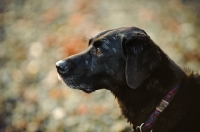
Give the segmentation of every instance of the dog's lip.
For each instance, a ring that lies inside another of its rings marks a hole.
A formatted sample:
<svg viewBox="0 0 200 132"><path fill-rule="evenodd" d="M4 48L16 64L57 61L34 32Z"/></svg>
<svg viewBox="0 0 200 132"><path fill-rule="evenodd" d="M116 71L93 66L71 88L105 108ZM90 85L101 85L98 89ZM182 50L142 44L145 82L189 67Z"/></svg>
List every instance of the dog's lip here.
<svg viewBox="0 0 200 132"><path fill-rule="evenodd" d="M85 92L86 93L90 93L96 91L94 89L90 88L71 88L74 89L81 90ZM58 73L57 76L58 74L58 78L63 84L67 85L64 81L61 75Z"/></svg>
<svg viewBox="0 0 200 132"><path fill-rule="evenodd" d="M59 73L57 73L58 79L61 80L62 80L62 79Z"/></svg>
<svg viewBox="0 0 200 132"><path fill-rule="evenodd" d="M57 74L59 81L61 81L64 85L65 83L60 74L58 72Z"/></svg>

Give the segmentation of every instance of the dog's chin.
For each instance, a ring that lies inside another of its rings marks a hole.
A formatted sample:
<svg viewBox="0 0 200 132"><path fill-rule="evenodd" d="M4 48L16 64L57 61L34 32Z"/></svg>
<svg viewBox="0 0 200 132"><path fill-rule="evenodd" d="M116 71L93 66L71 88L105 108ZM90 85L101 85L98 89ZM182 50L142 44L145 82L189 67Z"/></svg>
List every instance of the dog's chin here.
<svg viewBox="0 0 200 132"><path fill-rule="evenodd" d="M88 89L78 89L81 90L84 92L89 94L90 93L94 92L96 90Z"/></svg>
<svg viewBox="0 0 200 132"><path fill-rule="evenodd" d="M95 90L89 87L83 87L79 85L75 86L73 84L73 86L66 84L67 86L73 89L80 90L86 93L91 93L95 91Z"/></svg>
<svg viewBox="0 0 200 132"><path fill-rule="evenodd" d="M91 93L95 91L95 90L89 87L85 87L75 86L73 84L73 86L66 84L66 85L72 89L80 90L86 93Z"/></svg>

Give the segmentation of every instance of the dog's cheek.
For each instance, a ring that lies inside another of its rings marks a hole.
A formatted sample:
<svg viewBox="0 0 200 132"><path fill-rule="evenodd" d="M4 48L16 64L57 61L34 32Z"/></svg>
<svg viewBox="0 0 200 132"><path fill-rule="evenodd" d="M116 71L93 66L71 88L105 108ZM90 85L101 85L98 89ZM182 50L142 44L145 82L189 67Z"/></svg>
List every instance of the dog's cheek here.
<svg viewBox="0 0 200 132"><path fill-rule="evenodd" d="M114 76L115 71L114 73L114 70L110 69L111 68L107 65L109 64L105 64L103 65L104 67L102 70L102 72L107 72L105 73L112 76L113 74ZM101 64L101 63L100 62L100 64Z"/></svg>
<svg viewBox="0 0 200 132"><path fill-rule="evenodd" d="M114 70L106 70L106 73L112 76L116 75L115 74Z"/></svg>
<svg viewBox="0 0 200 132"><path fill-rule="evenodd" d="M90 68L91 71L93 72L94 71L96 67L93 61L92 62Z"/></svg>

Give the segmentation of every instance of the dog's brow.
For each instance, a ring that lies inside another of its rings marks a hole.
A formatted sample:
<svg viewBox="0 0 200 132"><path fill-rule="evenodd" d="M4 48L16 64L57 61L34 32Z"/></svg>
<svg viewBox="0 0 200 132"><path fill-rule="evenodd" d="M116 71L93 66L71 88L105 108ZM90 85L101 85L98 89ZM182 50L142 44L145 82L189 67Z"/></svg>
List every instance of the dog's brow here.
<svg viewBox="0 0 200 132"><path fill-rule="evenodd" d="M93 46L98 47L101 45L101 41L99 39L97 42L96 40L93 44Z"/></svg>
<svg viewBox="0 0 200 132"><path fill-rule="evenodd" d="M93 39L91 38L90 38L88 43L88 47L90 45Z"/></svg>

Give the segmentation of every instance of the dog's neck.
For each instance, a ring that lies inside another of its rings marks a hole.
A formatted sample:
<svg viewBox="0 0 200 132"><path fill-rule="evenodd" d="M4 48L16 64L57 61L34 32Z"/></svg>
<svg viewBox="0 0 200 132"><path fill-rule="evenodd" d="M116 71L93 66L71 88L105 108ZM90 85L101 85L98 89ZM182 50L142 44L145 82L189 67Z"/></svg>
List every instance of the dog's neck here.
<svg viewBox="0 0 200 132"><path fill-rule="evenodd" d="M158 67L156 69L154 72L152 72L148 79L145 80L142 85L135 90L130 88L128 85L121 86L120 90L116 91L115 90L111 91L116 97L117 99L123 115L127 118L130 123L134 125L139 125L149 118L149 117L155 109L165 95L172 89L174 85L178 83L180 85L182 80L185 76L185 73L172 61L168 58L168 64L162 64ZM177 71L179 72L174 72ZM121 94L123 93L124 95Z"/></svg>

